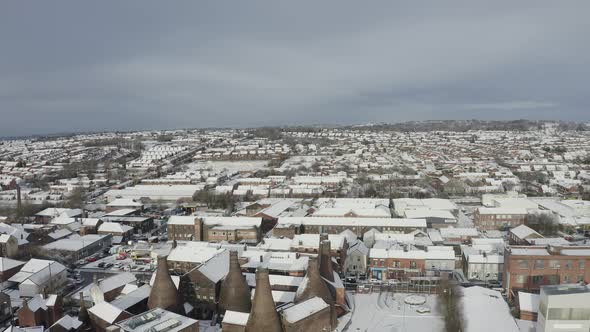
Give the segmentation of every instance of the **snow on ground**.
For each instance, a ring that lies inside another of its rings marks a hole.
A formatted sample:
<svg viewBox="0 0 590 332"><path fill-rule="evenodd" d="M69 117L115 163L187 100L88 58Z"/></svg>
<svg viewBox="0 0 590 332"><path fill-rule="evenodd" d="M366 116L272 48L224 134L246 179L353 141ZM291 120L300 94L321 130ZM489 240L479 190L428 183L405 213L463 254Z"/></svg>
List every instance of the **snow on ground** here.
<svg viewBox="0 0 590 332"><path fill-rule="evenodd" d="M444 331L444 323L442 317L437 311L436 304L436 295L425 295L427 304L420 306L404 304L404 300L409 294L382 292L383 293L359 294L354 294L355 309L352 315L351 324L343 331L352 332L367 332L378 331L389 332L424 331ZM429 313L421 314L416 311L418 308L426 306L432 311Z"/></svg>

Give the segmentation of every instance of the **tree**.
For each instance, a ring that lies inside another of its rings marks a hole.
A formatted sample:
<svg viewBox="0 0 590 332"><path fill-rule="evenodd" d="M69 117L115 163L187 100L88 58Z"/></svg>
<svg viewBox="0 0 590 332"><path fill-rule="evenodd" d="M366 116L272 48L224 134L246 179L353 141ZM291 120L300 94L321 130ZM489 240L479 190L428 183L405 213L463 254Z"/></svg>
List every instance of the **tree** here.
<svg viewBox="0 0 590 332"><path fill-rule="evenodd" d="M74 208L83 209L85 202L85 191L83 187L79 186L74 188L68 197L67 204L68 208Z"/></svg>
<svg viewBox="0 0 590 332"><path fill-rule="evenodd" d="M529 227L530 227L539 233L544 236L549 236L556 235L559 228L559 225L557 219L553 214L543 213L533 214L527 216L527 223Z"/></svg>
<svg viewBox="0 0 590 332"><path fill-rule="evenodd" d="M438 304L439 311L443 316L445 324L445 330L449 332L463 331L463 322L461 306L461 289L453 282L446 279L442 279L439 286L438 295Z"/></svg>

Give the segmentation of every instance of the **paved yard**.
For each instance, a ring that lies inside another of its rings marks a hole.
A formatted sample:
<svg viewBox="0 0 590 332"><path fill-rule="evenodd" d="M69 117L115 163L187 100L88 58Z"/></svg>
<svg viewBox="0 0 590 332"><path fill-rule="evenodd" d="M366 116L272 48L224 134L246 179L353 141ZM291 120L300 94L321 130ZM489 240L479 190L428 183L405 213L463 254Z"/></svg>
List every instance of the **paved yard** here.
<svg viewBox="0 0 590 332"><path fill-rule="evenodd" d="M423 305L409 305L404 303L404 299L410 294L395 294L385 291L381 293L363 294L356 294L353 296L355 309L352 315L351 323L345 331L350 332L354 332L389 331L394 332L417 331L444 331L444 323L436 308L436 295L424 295L427 302ZM419 307L428 307L432 311L429 313L421 314L416 311Z"/></svg>

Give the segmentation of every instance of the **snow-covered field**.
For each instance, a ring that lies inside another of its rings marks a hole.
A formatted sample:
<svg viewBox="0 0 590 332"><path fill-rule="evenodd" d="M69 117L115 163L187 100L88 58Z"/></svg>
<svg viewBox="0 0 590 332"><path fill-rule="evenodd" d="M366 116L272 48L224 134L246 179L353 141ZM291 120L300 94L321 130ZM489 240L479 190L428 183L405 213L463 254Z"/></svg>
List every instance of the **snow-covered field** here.
<svg viewBox="0 0 590 332"><path fill-rule="evenodd" d="M409 294L382 292L383 293L361 294L356 294L353 296L354 302L354 310L350 324L345 331L352 332L373 332L381 331L385 332L426 331L444 331L444 323L442 318L437 311L436 304L437 295L424 295L426 298L426 303L422 306L405 304L404 300ZM415 311L421 307L425 307L429 308L431 312L422 314Z"/></svg>

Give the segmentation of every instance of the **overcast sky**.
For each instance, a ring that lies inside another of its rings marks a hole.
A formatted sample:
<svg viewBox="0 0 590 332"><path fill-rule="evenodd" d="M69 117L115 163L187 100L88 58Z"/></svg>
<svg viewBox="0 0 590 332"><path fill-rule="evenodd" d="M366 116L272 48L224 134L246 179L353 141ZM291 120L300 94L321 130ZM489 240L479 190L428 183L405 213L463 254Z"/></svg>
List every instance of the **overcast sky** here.
<svg viewBox="0 0 590 332"><path fill-rule="evenodd" d="M127 130L149 128L286 125L323 123L338 124L435 119L535 119L590 120L590 1L408 1L404 4L394 1L252 1L105 1L45 1L7 0L0 3L0 136L95 130Z"/></svg>

